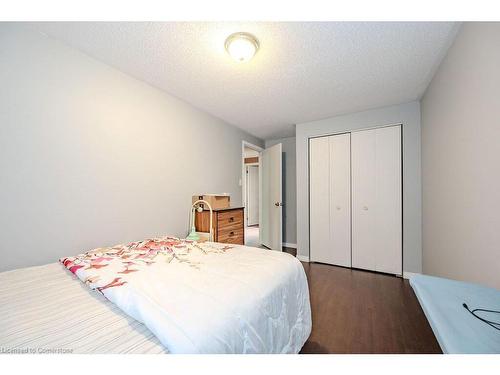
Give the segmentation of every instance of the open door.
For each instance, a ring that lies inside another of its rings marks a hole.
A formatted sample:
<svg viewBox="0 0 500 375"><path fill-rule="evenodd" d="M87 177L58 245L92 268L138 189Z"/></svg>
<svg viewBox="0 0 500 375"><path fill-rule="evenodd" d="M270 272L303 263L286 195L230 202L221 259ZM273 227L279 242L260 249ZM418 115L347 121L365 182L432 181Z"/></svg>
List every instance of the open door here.
<svg viewBox="0 0 500 375"><path fill-rule="evenodd" d="M280 143L262 151L260 155L261 166L260 169L261 176L260 181L260 193L261 195L259 212L260 216L260 228L259 235L261 244L268 248L273 250L282 251L282 156L282 145Z"/></svg>

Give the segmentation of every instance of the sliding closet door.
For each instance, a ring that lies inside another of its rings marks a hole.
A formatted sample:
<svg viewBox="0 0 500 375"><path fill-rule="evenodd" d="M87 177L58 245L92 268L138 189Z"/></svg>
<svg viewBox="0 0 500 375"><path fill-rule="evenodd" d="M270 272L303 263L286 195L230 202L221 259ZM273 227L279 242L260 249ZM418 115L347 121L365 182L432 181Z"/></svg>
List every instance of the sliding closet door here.
<svg viewBox="0 0 500 375"><path fill-rule="evenodd" d="M310 139L310 153L309 157L310 167L310 240L310 260L313 261L328 263L330 258L329 252L330 250L330 203L329 180L330 157L329 156L329 141L328 137Z"/></svg>
<svg viewBox="0 0 500 375"><path fill-rule="evenodd" d="M310 139L310 257L312 261L351 267L350 225L350 134L342 134L333 136Z"/></svg>
<svg viewBox="0 0 500 375"><path fill-rule="evenodd" d="M351 189L350 178L350 134L343 134L329 137L330 155L330 247L329 253L330 257L328 263L347 267L351 267L351 217L350 213L351 209L350 194Z"/></svg>
<svg viewBox="0 0 500 375"><path fill-rule="evenodd" d="M402 269L402 188L401 165L401 126L393 126L356 132L351 134L352 174L352 267L373 270L401 275Z"/></svg>

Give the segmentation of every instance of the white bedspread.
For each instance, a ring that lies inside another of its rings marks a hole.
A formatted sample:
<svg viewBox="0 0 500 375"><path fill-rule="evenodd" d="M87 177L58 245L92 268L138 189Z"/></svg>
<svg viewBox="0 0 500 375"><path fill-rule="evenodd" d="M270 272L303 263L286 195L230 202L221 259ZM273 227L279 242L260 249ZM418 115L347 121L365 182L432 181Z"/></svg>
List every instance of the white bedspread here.
<svg viewBox="0 0 500 375"><path fill-rule="evenodd" d="M145 324L171 353L298 353L311 332L311 313L306 275L300 262L289 254L237 245L205 244L201 248L183 244L165 247L163 238L119 247L100 249L72 258L62 259L67 267L92 288L99 290L127 314ZM150 245L150 241L157 241L158 245Z"/></svg>

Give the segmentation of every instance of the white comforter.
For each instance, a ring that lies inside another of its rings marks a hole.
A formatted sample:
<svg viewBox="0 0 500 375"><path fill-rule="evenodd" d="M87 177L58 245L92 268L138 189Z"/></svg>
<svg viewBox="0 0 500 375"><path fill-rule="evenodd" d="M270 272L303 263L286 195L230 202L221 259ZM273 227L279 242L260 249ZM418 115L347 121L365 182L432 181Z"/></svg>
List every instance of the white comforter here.
<svg viewBox="0 0 500 375"><path fill-rule="evenodd" d="M62 263L93 289L100 291L126 313L146 325L172 353L298 353L311 332L311 316L308 287L304 269L298 260L289 254L267 250L235 245L228 246L214 243L195 244L182 241L169 243L171 238L148 240L119 247L98 249L75 257L61 259Z"/></svg>

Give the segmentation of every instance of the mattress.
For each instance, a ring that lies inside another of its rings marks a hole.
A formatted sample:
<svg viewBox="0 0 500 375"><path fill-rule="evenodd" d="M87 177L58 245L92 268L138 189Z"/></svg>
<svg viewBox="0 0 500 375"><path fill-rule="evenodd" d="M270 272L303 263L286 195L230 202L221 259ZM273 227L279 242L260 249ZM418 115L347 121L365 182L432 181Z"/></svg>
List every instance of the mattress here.
<svg viewBox="0 0 500 375"><path fill-rule="evenodd" d="M485 287L480 285L424 275L416 275L410 278L410 283L413 288L425 314L444 353L460 354L475 353L500 353L500 331L496 329L472 315L463 305L464 303L471 309L483 309L500 311L500 291L492 288ZM484 319L500 323L500 313L477 312L478 315Z"/></svg>
<svg viewBox="0 0 500 375"><path fill-rule="evenodd" d="M128 316L101 294L90 290L60 264L54 263L42 266L21 269L0 273L0 347L0 353L167 353L168 351L148 329L141 323Z"/></svg>

